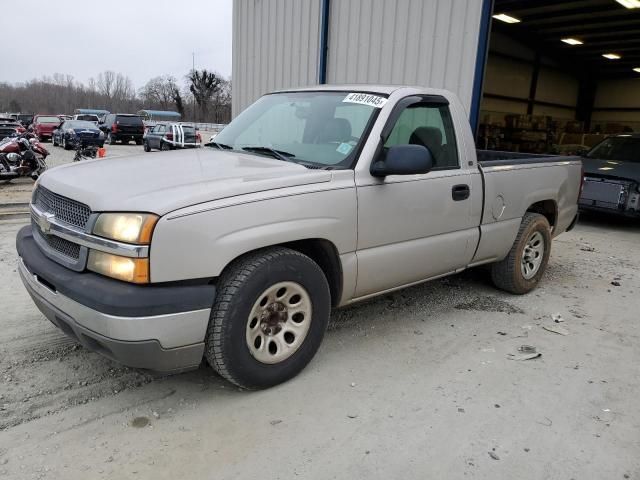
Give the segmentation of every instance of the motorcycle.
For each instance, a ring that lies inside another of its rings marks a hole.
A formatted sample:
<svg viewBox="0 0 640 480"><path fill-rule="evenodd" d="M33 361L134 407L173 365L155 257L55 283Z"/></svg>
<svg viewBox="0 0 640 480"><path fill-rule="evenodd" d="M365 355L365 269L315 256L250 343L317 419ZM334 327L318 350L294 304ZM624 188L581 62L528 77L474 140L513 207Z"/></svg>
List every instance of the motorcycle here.
<svg viewBox="0 0 640 480"><path fill-rule="evenodd" d="M9 181L19 177L30 176L34 181L48 168L45 160L49 153L45 147L40 143L35 135L31 133L24 133L14 137L9 137L0 142L0 181Z"/></svg>
<svg viewBox="0 0 640 480"><path fill-rule="evenodd" d="M95 159L97 155L98 151L98 147L94 145L86 146L81 143L79 143L76 149L73 161L76 162L83 160Z"/></svg>

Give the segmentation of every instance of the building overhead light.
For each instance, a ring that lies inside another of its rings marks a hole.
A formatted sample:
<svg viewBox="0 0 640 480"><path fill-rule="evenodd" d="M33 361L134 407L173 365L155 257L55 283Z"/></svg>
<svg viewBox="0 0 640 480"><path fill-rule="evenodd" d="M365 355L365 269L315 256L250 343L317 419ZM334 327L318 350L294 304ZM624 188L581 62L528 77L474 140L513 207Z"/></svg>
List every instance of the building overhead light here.
<svg viewBox="0 0 640 480"><path fill-rule="evenodd" d="M574 38L562 38L561 41L570 45L582 45L584 42Z"/></svg>
<svg viewBox="0 0 640 480"><path fill-rule="evenodd" d="M520 23L522 21L521 20L509 15L502 13L500 14L493 15L493 18L500 21L510 24Z"/></svg>
<svg viewBox="0 0 640 480"><path fill-rule="evenodd" d="M633 68L633 71L639 73L640 73L640 67L635 67L637 68Z"/></svg>
<svg viewBox="0 0 640 480"><path fill-rule="evenodd" d="M628 9L631 9L640 8L640 0L616 0L617 2L623 6Z"/></svg>
<svg viewBox="0 0 640 480"><path fill-rule="evenodd" d="M621 56L617 54L613 53L607 53L602 55L603 57L608 59L611 60L616 60L621 59Z"/></svg>

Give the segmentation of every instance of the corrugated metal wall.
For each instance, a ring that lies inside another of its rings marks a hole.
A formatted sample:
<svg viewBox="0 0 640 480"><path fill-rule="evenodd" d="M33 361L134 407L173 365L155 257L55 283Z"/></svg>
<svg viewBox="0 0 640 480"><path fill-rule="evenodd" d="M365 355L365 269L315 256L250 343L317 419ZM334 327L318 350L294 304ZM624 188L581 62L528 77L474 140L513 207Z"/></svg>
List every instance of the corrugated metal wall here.
<svg viewBox="0 0 640 480"><path fill-rule="evenodd" d="M233 54L232 75L233 89L232 108L234 116L264 93L276 89L315 84L318 78L320 13L321 0L234 0L233 9Z"/></svg>
<svg viewBox="0 0 640 480"><path fill-rule="evenodd" d="M331 0L329 21L327 83L369 83L421 85L452 90L457 93L468 111L471 103L483 0ZM266 91L277 89L318 83L321 0L234 0L233 41L233 111L235 115Z"/></svg>
<svg viewBox="0 0 640 480"><path fill-rule="evenodd" d="M447 89L457 93L468 111L471 103L482 6L482 0L332 0L330 16L328 83L370 83L419 85Z"/></svg>

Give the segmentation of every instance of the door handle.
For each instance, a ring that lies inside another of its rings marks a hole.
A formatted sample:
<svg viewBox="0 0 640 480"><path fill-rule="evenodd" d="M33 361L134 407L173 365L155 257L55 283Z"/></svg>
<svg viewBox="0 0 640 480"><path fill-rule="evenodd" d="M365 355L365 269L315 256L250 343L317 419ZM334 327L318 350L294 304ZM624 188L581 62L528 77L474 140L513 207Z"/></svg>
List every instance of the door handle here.
<svg viewBox="0 0 640 480"><path fill-rule="evenodd" d="M459 184L461 185L456 185L452 187L452 197L454 201L461 201L469 198L470 194L470 187L465 184Z"/></svg>

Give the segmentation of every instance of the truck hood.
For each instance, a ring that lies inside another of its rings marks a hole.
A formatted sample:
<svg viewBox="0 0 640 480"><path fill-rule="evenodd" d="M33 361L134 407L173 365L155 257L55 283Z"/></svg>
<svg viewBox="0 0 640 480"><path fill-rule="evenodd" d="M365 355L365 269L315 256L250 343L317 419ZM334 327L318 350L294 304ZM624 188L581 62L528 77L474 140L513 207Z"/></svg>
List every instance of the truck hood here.
<svg viewBox="0 0 640 480"><path fill-rule="evenodd" d="M582 160L585 173L587 175L616 178L629 180L640 183L640 163L595 159L582 157Z"/></svg>
<svg viewBox="0 0 640 480"><path fill-rule="evenodd" d="M219 199L269 190L330 181L331 173L324 170L311 170L301 165L255 155L215 150L206 147L201 149L181 150L158 153L149 153L112 159L106 158L64 165L47 171L39 181L41 185L58 194L85 203L94 211L131 211L150 212L162 215L181 208Z"/></svg>

